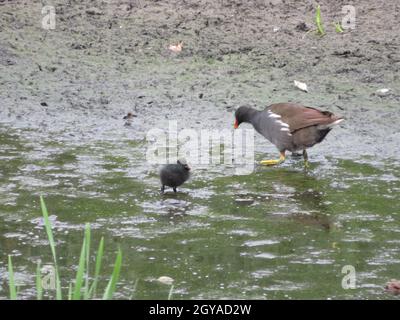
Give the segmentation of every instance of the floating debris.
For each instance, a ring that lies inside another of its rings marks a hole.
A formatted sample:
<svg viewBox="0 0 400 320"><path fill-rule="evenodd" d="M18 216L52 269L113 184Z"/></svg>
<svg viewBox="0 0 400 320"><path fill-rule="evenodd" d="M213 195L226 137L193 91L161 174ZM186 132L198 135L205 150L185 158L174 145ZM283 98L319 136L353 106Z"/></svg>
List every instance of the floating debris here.
<svg viewBox="0 0 400 320"><path fill-rule="evenodd" d="M177 53L181 52L183 47L183 42L179 42L178 44L174 45L170 45L169 48L170 51Z"/></svg>
<svg viewBox="0 0 400 320"><path fill-rule="evenodd" d="M91 7L93 8L90 8L86 10L86 14L91 15L104 15L104 12L101 10L95 7Z"/></svg>
<svg viewBox="0 0 400 320"><path fill-rule="evenodd" d="M383 89L378 89L376 92L377 95L380 96L384 96L388 95L388 94L390 91L390 89L386 88L381 88Z"/></svg>
<svg viewBox="0 0 400 320"><path fill-rule="evenodd" d="M174 279L168 276L162 276L158 278L157 281L163 284L170 285L172 285L174 281Z"/></svg>
<svg viewBox="0 0 400 320"><path fill-rule="evenodd" d="M301 22L296 25L296 30L307 32L311 29L310 28L305 22Z"/></svg>
<svg viewBox="0 0 400 320"><path fill-rule="evenodd" d="M305 92L308 92L308 89L306 83L300 82L301 81L294 80L294 85L301 90Z"/></svg>
<svg viewBox="0 0 400 320"><path fill-rule="evenodd" d="M235 199L235 202L242 205L249 205L254 203L254 199L248 198L239 198Z"/></svg>

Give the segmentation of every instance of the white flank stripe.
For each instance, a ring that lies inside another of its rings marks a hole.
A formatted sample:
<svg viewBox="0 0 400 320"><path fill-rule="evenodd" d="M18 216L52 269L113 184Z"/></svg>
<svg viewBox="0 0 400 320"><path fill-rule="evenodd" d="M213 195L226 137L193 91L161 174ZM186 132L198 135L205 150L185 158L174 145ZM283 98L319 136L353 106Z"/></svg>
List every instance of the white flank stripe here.
<svg viewBox="0 0 400 320"><path fill-rule="evenodd" d="M281 118L281 116L270 111L267 112L270 114L269 117L274 118Z"/></svg>
<svg viewBox="0 0 400 320"><path fill-rule="evenodd" d="M277 123L284 127L289 128L289 125L280 120L276 120Z"/></svg>

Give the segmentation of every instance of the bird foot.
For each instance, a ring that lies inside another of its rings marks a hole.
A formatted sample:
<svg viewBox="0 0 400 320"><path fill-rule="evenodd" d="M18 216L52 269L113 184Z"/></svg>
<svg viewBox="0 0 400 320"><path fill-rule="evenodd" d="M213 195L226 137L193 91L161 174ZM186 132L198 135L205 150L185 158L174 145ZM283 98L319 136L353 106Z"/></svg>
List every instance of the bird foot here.
<svg viewBox="0 0 400 320"><path fill-rule="evenodd" d="M268 166L277 165L281 163L281 161L279 160L263 160L259 162L261 163L259 164Z"/></svg>
<svg viewBox="0 0 400 320"><path fill-rule="evenodd" d="M284 153L281 153L280 158L277 160L263 160L259 162L261 163L259 164L268 166L277 165L283 163L285 161L285 157Z"/></svg>

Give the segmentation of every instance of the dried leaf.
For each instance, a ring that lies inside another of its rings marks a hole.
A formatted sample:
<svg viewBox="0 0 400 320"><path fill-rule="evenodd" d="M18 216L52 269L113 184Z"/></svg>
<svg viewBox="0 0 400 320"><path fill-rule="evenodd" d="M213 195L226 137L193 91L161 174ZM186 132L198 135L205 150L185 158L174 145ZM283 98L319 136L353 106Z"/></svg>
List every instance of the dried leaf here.
<svg viewBox="0 0 400 320"><path fill-rule="evenodd" d="M303 83L299 81L295 80L294 81L294 85L301 90L305 92L308 92L308 89L306 83Z"/></svg>
<svg viewBox="0 0 400 320"><path fill-rule="evenodd" d="M384 89L380 89L376 91L377 95L382 96L383 96L387 95L390 91L390 89L386 88L382 88Z"/></svg>
<svg viewBox="0 0 400 320"><path fill-rule="evenodd" d="M174 45L170 45L169 48L170 51L177 53L181 52L183 47L183 42L179 42L178 44Z"/></svg>

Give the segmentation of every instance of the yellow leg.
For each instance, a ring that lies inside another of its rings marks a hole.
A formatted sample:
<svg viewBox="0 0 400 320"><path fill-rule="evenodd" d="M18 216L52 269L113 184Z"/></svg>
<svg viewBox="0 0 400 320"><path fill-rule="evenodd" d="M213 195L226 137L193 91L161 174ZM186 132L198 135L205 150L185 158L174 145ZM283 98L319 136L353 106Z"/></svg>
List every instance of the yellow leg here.
<svg viewBox="0 0 400 320"><path fill-rule="evenodd" d="M263 160L259 163L262 165L266 165L269 166L273 165L277 165L284 162L285 160L285 152L281 152L280 155L280 156L279 160Z"/></svg>
<svg viewBox="0 0 400 320"><path fill-rule="evenodd" d="M306 169L309 168L308 155L305 149L303 150L304 166Z"/></svg>

